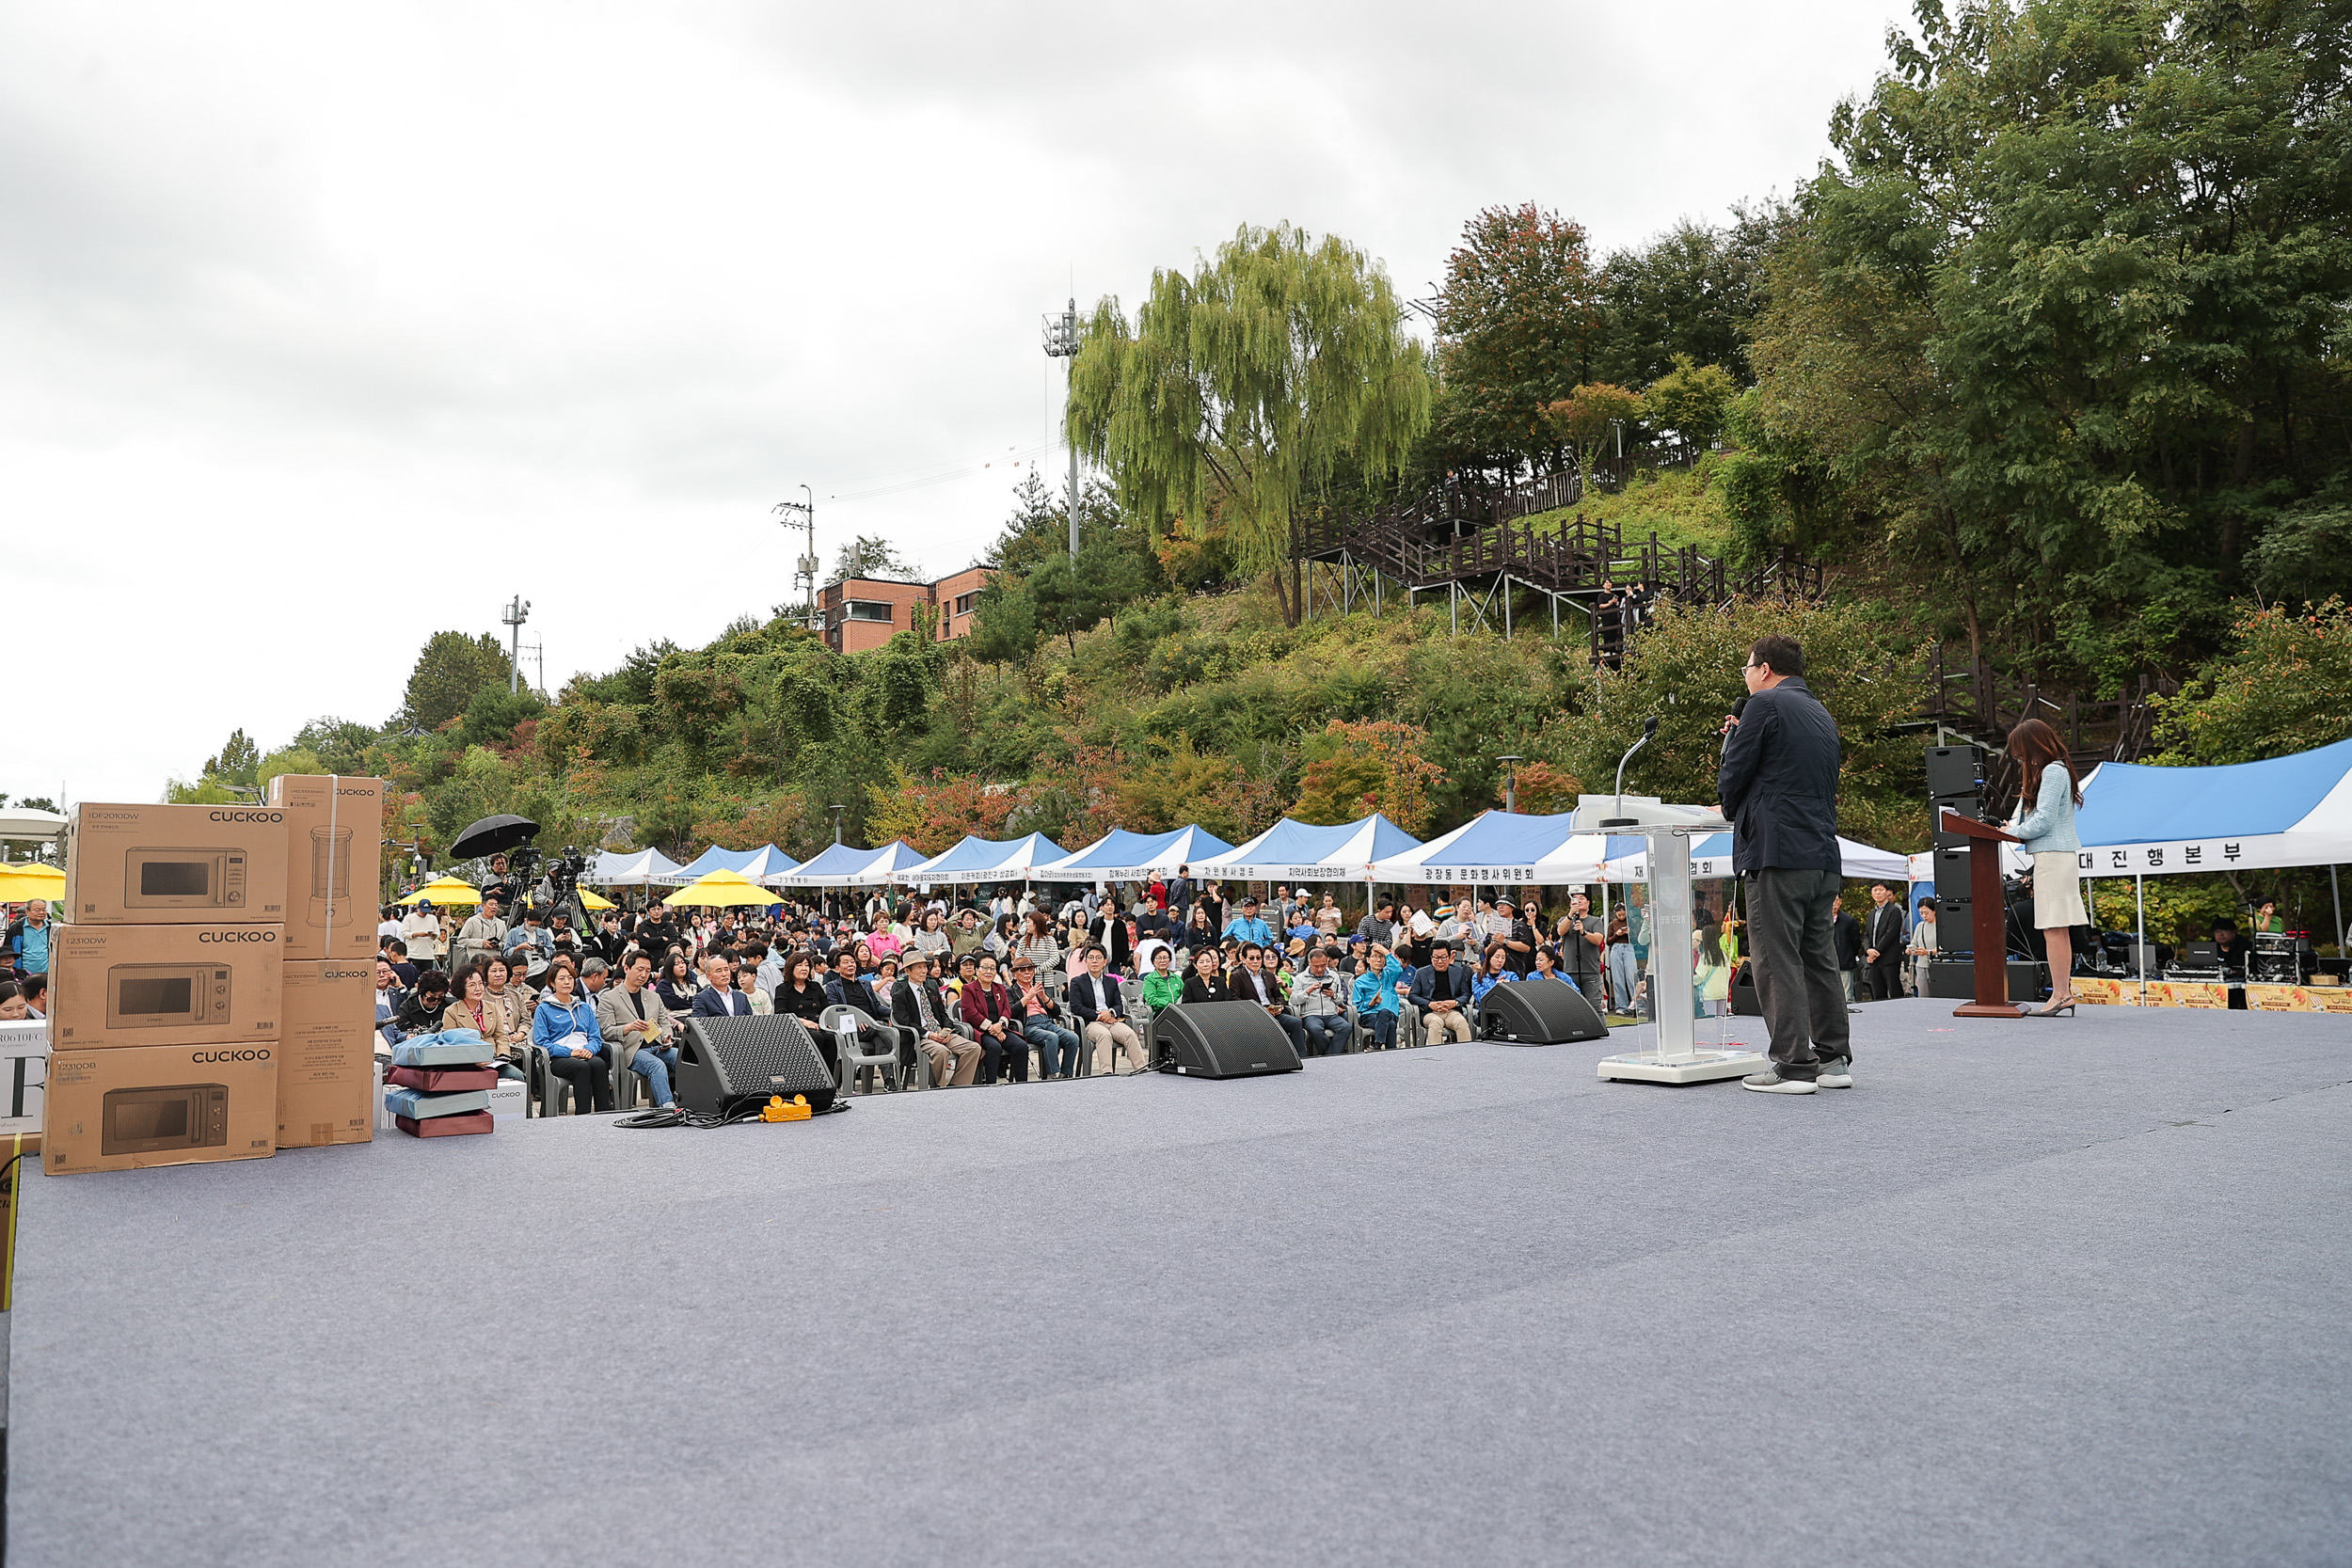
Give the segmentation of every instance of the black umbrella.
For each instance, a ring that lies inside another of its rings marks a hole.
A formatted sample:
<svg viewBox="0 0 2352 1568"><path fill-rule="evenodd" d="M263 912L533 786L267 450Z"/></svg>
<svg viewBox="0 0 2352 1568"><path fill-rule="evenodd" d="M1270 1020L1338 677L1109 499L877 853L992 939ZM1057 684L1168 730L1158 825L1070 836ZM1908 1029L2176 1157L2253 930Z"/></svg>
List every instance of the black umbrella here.
<svg viewBox="0 0 2352 1568"><path fill-rule="evenodd" d="M468 860L508 851L532 841L539 832L539 824L519 816L498 815L485 817L469 825L450 847L448 853L451 860Z"/></svg>

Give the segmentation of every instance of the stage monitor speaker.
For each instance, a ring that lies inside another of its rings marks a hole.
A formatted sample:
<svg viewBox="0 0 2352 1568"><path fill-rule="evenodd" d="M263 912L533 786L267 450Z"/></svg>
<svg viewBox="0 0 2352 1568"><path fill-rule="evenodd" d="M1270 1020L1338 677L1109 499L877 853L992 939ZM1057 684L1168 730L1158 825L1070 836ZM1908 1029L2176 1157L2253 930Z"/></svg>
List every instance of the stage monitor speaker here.
<svg viewBox="0 0 2352 1568"><path fill-rule="evenodd" d="M1974 959L1941 958L1930 961L1928 995L1932 998L1965 1000L1975 997ZM2030 1004L2040 1001L2047 986L2047 964L2012 958L2007 961L2007 989L2009 1001Z"/></svg>
<svg viewBox="0 0 2352 1568"><path fill-rule="evenodd" d="M1263 1009L1252 1003L1234 1001L1173 1005L1155 1017L1156 1038L1170 1070L1183 1075L1208 1078L1226 1078L1303 1070L1303 1065L1287 1035Z"/></svg>
<svg viewBox="0 0 2352 1568"><path fill-rule="evenodd" d="M1985 757L1982 748L1973 745L1930 747L1926 751L1927 791L1931 799L1945 800L1981 793L1985 785Z"/></svg>
<svg viewBox="0 0 2352 1568"><path fill-rule="evenodd" d="M1761 1017L1761 1006L1755 981L1755 967L1752 961L1742 961L1735 971L1728 992L1731 1013L1736 1016Z"/></svg>
<svg viewBox="0 0 2352 1568"><path fill-rule="evenodd" d="M729 1116L749 1104L764 1106L771 1097L805 1096L813 1111L829 1110L835 1093L836 1065L830 1057L831 1044L814 1039L798 1017L777 1014L689 1018L681 1044L675 1085L677 1102L688 1111L719 1116Z"/></svg>
<svg viewBox="0 0 2352 1568"><path fill-rule="evenodd" d="M1474 1030L1480 1038L1519 1045L1561 1043L1607 1037L1609 1030L1601 1015L1576 987L1561 980L1532 977L1493 987L1477 1007Z"/></svg>

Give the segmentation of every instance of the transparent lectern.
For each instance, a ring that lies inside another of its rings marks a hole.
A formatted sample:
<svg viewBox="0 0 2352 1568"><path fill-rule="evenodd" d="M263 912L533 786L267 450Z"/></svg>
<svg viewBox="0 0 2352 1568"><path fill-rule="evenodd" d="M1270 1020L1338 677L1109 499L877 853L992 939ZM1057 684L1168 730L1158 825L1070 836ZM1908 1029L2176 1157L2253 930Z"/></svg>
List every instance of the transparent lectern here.
<svg viewBox="0 0 2352 1568"><path fill-rule="evenodd" d="M1601 1079L1692 1085L1761 1071L1769 1064L1762 1053L1749 1050L1702 1049L1695 1044L1692 990L1694 977L1692 839L1730 831L1732 825L1711 807L1668 804L1649 796L1581 795L1572 821L1576 832L1644 836L1648 840L1650 945L1649 992L1656 1031L1653 1050L1605 1056L1597 1066Z"/></svg>

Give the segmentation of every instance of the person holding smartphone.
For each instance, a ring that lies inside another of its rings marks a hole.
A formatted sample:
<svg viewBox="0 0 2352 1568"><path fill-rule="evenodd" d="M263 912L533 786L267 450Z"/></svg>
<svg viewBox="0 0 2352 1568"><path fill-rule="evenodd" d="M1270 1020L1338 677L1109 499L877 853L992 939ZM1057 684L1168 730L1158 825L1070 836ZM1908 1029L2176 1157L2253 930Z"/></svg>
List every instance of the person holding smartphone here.
<svg viewBox="0 0 2352 1568"><path fill-rule="evenodd" d="M1300 1024L1303 1037L1301 1054L1343 1054L1349 1047L1349 1024L1341 996L1342 978L1330 966L1327 950L1318 945L1308 950L1306 970L1293 978L1290 990L1291 1004Z"/></svg>

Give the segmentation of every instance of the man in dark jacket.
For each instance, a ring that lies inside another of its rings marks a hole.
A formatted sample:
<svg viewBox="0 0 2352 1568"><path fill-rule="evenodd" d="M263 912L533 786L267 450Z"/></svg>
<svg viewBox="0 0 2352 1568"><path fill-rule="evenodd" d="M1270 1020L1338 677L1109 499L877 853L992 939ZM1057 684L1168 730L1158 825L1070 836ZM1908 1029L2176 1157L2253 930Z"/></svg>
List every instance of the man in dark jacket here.
<svg viewBox="0 0 2352 1568"><path fill-rule="evenodd" d="M1901 997L1901 977L1906 942L1902 902L1896 888L1884 881L1873 882L1869 893L1874 904L1864 943L1872 996L1878 1001Z"/></svg>
<svg viewBox="0 0 2352 1568"><path fill-rule="evenodd" d="M1744 1086L1765 1092L1798 1093L1851 1085L1849 1021L1833 935L1832 907L1841 880L1835 805L1841 747L1836 722L1805 685L1802 650L1793 639L1771 635L1755 642L1743 673L1749 697L1740 715L1726 718L1719 785L1720 807L1735 823L1735 870L1748 880L1749 937L1756 966L1758 1000L1771 1038L1771 1069L1743 1079Z"/></svg>

